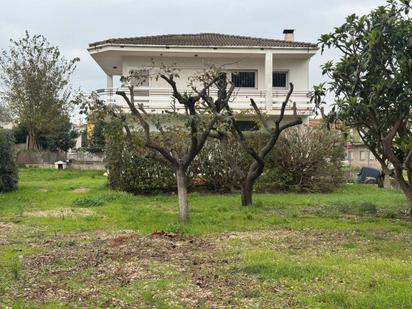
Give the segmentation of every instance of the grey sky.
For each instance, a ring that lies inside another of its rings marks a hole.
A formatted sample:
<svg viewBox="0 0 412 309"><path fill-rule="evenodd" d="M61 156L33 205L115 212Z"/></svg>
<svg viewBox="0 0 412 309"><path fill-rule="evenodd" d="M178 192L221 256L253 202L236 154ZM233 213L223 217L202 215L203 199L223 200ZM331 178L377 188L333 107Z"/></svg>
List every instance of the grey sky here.
<svg viewBox="0 0 412 309"><path fill-rule="evenodd" d="M277 0L174 0L170 1L162 0L0 0L2 15L0 22L0 50L9 46L9 38L19 38L27 30L32 34L44 34L52 44L59 46L66 58L80 57L81 61L73 79L74 85L85 90L92 90L105 86L105 75L87 52L88 43L112 37L125 37L158 34L215 32L273 38L282 38L282 29L287 28L296 28L296 40L316 42L320 34L330 31L344 21L345 16L354 13L362 14L379 5L384 4L386 0L316 0L312 1L302 0L281 1ZM322 56L318 55L313 58L310 71L312 84L319 83L322 79L319 66L333 56L333 52Z"/></svg>

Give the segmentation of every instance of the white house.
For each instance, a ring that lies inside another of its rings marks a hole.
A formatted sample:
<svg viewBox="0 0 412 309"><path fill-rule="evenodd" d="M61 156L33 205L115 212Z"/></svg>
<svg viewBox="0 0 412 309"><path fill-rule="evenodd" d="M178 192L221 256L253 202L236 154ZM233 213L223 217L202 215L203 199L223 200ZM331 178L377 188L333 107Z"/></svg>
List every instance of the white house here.
<svg viewBox="0 0 412 309"><path fill-rule="evenodd" d="M289 118L299 116L307 123L313 109L309 97L310 88L309 81L309 62L312 56L316 54L318 48L316 44L294 41L294 30L284 30L284 40L209 33L169 35L165 35L110 39L89 44L88 50L90 54L106 74L107 78L107 89L102 92L108 95L108 99L122 104L121 98L113 95L113 76L128 75L131 69L153 68L153 64L176 65L180 70L180 77L177 81L178 88L185 89L187 85L187 78L213 64L222 66L236 86L235 97L231 105L237 112L250 108L250 98L254 99L260 108L274 117L279 114L280 106L288 91L289 82L293 82L295 90L285 114ZM170 108L171 88L162 80L149 79L145 85L138 88L135 94L137 101L142 102L149 113L157 113ZM295 114L292 108L295 103L297 109Z"/></svg>

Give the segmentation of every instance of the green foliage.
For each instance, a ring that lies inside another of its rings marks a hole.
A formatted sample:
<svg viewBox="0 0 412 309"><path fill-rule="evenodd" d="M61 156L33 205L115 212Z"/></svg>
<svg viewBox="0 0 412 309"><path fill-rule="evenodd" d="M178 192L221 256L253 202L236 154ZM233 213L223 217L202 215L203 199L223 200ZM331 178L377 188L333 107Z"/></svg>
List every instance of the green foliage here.
<svg viewBox="0 0 412 309"><path fill-rule="evenodd" d="M335 48L341 52L341 58L336 63L329 61L322 66L323 74L328 76L331 80L328 89L335 93L335 101L327 118L329 122L338 122L355 129L359 132L366 145L377 154L381 163L389 161L394 165L403 166L394 161L404 161L411 148L412 135L410 130L412 101L412 38L412 25L408 12L410 8L410 1L399 1L389 0L385 6L380 6L366 15L361 16L351 15L347 17L345 23L338 27L331 33L322 35L319 41L322 47L322 52L326 48ZM323 92L324 84L315 89L314 102L319 105L323 103L316 95ZM396 135L390 139L390 145L384 145L383 138L389 135L393 128Z"/></svg>
<svg viewBox="0 0 412 309"><path fill-rule="evenodd" d="M64 114L60 116L60 121L56 124L52 130L45 131L44 133L40 132L39 137L39 146L44 149L52 151L56 151L60 150L62 151L66 151L74 147L76 143L76 139L79 135L72 127L69 116Z"/></svg>
<svg viewBox="0 0 412 309"><path fill-rule="evenodd" d="M10 112L10 111L6 105L1 102L0 103L0 125L2 121L3 122L7 122L11 121Z"/></svg>
<svg viewBox="0 0 412 309"><path fill-rule="evenodd" d="M210 191L217 192L229 192L240 188L241 176L237 171L240 170L242 171L246 169L249 162L250 161L247 155L243 153L243 150L234 138L230 137L221 137L221 139L209 139L205 144L202 150L192 163L191 168L192 172L195 176L194 182L205 187Z"/></svg>
<svg viewBox="0 0 412 309"><path fill-rule="evenodd" d="M78 58L68 61L62 56L58 48L51 45L43 35L30 36L27 31L22 39L10 40L10 49L1 51L0 58L0 83L4 89L1 93L1 98L6 104L16 122L27 128L28 132L28 149L38 148L38 134L52 134L59 131L62 124L62 120L67 121L71 105L71 90L69 86L69 79L75 68Z"/></svg>
<svg viewBox="0 0 412 309"><path fill-rule="evenodd" d="M0 192L6 192L14 190L17 188L18 178L18 172L17 168L14 138L12 132L8 130L0 129L0 188Z"/></svg>
<svg viewBox="0 0 412 309"><path fill-rule="evenodd" d="M132 143L129 141L122 131L116 124L112 124L112 127L107 131L106 138L106 152L107 168L109 171L109 184L110 188L136 194L147 193L166 192L176 189L176 181L172 170L167 164L162 163L150 156L151 152L143 148L143 140L140 134L134 134Z"/></svg>
<svg viewBox="0 0 412 309"><path fill-rule="evenodd" d="M343 182L342 162L345 156L345 152L342 139L335 133L323 129L304 127L299 127L290 129L283 134L272 152L266 157L265 173L258 182L257 186L259 191L280 191L317 192L329 192L335 190L337 186Z"/></svg>
<svg viewBox="0 0 412 309"><path fill-rule="evenodd" d="M68 115L62 115L59 122L53 130L49 131L39 131L37 136L38 146L42 149L52 151L66 151L69 149L74 147L76 142L75 139L78 137L78 133L72 129L72 125L70 119ZM13 132L15 137L16 143L21 144L26 143L26 138L28 134L28 128L21 124L14 127Z"/></svg>
<svg viewBox="0 0 412 309"><path fill-rule="evenodd" d="M265 173L258 182L256 190L268 192L283 191L323 192L332 191L343 181L341 161L344 157L344 149L338 136L325 130L300 128L293 129L282 137L277 148L266 158ZM172 170L168 165L160 162L142 147L143 139L140 134L133 135L133 143L128 142L126 137L117 127L117 133L107 133L107 166L109 170L109 184L112 189L120 190L137 194L144 193L169 192L175 190L175 178ZM219 138L210 138L189 168L189 174L191 178L192 189L202 188L212 192L233 192L240 189L241 182L250 164L251 159L235 139L229 136ZM267 141L268 135L261 132L249 132L245 135L252 145L259 147Z"/></svg>
<svg viewBox="0 0 412 309"><path fill-rule="evenodd" d="M95 123L93 129L92 135L91 136L87 141L87 147L86 145L87 151L88 151L92 153L103 153L105 150L106 145L105 142L105 122L102 120L98 119Z"/></svg>

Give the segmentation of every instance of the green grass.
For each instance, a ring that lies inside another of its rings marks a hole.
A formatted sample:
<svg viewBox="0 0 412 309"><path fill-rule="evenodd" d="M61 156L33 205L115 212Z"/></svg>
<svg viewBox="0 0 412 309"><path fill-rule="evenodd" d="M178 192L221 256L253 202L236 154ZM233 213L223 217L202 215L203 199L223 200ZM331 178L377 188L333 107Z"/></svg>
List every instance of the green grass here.
<svg viewBox="0 0 412 309"><path fill-rule="evenodd" d="M218 269L217 278L222 276L229 280L247 280L251 293L227 296L220 284L210 290L227 306L244 307L281 307L356 308L412 308L412 224L402 216L407 204L401 192L369 186L352 184L343 186L331 194L254 194L254 207L241 207L239 194L218 195L195 193L189 195L190 219L187 224L180 223L177 217L177 199L175 195L137 196L109 190L101 171L59 171L43 169L20 169L19 191L0 195L0 228L5 225L6 243L0 238L0 306L15 304L21 308L40 305L35 299L27 299L12 292L32 274L25 263L26 259L51 252L45 240L60 239L52 250L59 250L67 245L68 251L85 250L84 236L99 231L115 232L132 229L142 236L162 230L210 241L214 244L213 255L228 262L214 264ZM185 297L172 300L169 291L183 291L193 289L195 295L200 292L193 285L194 276L199 270L195 268L184 271L175 270L178 264L169 265L170 269L162 271L159 262L153 266L162 275L121 286L104 283L99 284L100 297L76 302L76 306L111 306L106 303L115 298L147 308L180 308ZM89 284L83 284L84 276L77 272L71 277L57 282L73 293L85 293ZM70 271L78 265L72 256L70 261L50 260L47 267L56 267L60 273ZM45 307L64 307L73 305L70 301L54 298L41 305ZM208 248L193 257L194 261L205 259ZM95 266L86 265L84 270L93 274ZM208 277L210 270L202 270L202 277ZM112 306L122 307L121 302Z"/></svg>
<svg viewBox="0 0 412 309"><path fill-rule="evenodd" d="M406 206L404 196L398 192L359 185L347 185L330 194L255 194L255 206L247 209L240 206L239 195L210 195L195 193L190 194L190 222L182 227L177 218L177 204L175 195L135 196L124 193L108 191L105 178L98 172L57 171L37 169L22 169L19 174L21 179L18 191L7 194L0 195L0 216L4 221L19 222L28 226L45 227L46 232L73 232L98 229L131 229L144 233L148 233L158 230L182 231L196 235L229 231L250 231L279 228L339 229L348 230L352 229L369 230L375 228L383 228L394 230L410 229L411 225L402 219L402 212ZM34 211L89 207L100 206L93 209L94 214L72 218L68 217L35 217L27 215ZM88 188L89 192L81 193L72 192L77 188Z"/></svg>

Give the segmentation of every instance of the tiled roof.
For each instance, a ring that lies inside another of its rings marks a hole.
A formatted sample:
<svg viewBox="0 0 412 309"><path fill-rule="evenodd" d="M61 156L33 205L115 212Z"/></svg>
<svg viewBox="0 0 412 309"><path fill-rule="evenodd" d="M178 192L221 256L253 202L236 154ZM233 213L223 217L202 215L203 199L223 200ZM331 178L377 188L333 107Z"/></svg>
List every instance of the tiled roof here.
<svg viewBox="0 0 412 309"><path fill-rule="evenodd" d="M211 47L259 47L274 48L278 47L283 48L317 48L317 44L303 42L251 37L246 36L230 35L215 33L202 33L198 34L175 34L165 35L147 36L127 38L114 38L89 44L90 47L95 47L100 45L111 44L138 45L142 46L146 45L151 46L188 46Z"/></svg>

